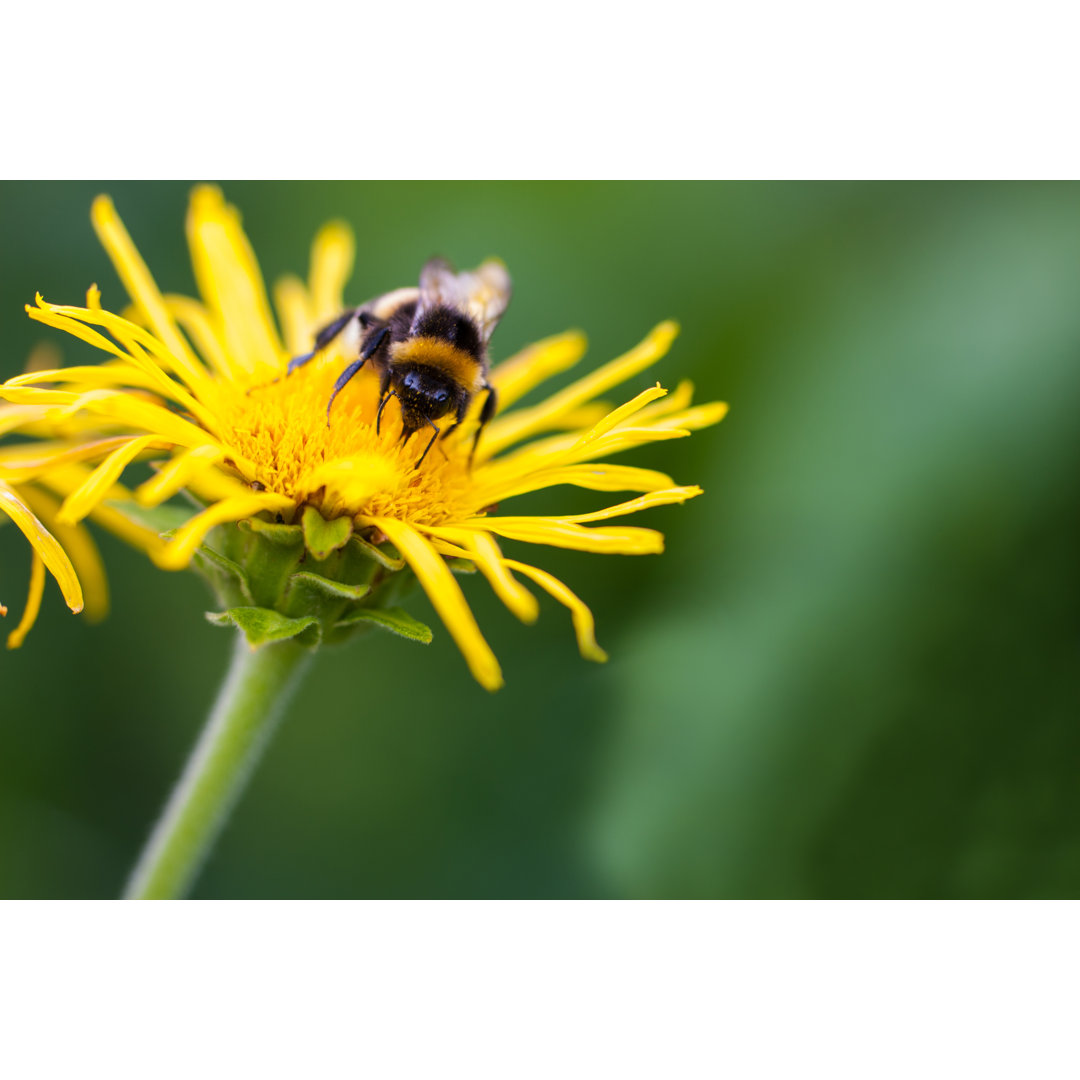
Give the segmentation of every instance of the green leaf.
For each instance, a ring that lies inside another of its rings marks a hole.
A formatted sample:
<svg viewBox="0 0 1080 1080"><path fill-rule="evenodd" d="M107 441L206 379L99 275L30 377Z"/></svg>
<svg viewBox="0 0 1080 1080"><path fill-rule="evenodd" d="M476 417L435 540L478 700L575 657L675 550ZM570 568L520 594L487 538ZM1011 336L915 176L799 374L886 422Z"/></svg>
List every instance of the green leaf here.
<svg viewBox="0 0 1080 1080"><path fill-rule="evenodd" d="M370 591L370 587L366 584L350 585L329 579L317 574L307 571L300 571L293 574L289 580L292 586L300 586L316 592L326 597L355 601L364 598Z"/></svg>
<svg viewBox="0 0 1080 1080"><path fill-rule="evenodd" d="M242 631L251 645L255 647L272 642L298 637L302 644L316 644L321 636L318 619L313 616L290 618L268 608L240 606L231 608L221 613L206 612L207 620L217 625L234 625Z"/></svg>
<svg viewBox="0 0 1080 1080"><path fill-rule="evenodd" d="M375 609L361 608L350 613L347 617L336 624L338 628L352 627L361 622L373 624L404 638L426 644L431 642L433 634L429 627L399 608Z"/></svg>
<svg viewBox="0 0 1080 1080"><path fill-rule="evenodd" d="M255 517L239 521L240 528L245 531L254 532L263 538L273 543L286 547L299 545L303 540L303 532L300 526L274 523Z"/></svg>
<svg viewBox="0 0 1080 1080"><path fill-rule="evenodd" d="M302 520L303 535L307 548L317 560L324 560L334 551L344 546L352 535L353 525L350 517L340 517L328 521L313 507L309 506L304 509Z"/></svg>

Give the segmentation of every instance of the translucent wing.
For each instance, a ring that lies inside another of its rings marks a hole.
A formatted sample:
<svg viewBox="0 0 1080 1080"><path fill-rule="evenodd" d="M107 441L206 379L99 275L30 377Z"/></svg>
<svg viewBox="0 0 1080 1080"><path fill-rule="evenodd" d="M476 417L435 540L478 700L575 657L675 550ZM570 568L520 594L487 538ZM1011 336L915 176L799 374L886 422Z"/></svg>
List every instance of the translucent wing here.
<svg viewBox="0 0 1080 1080"><path fill-rule="evenodd" d="M419 281L419 293L417 311L418 316L437 306L460 307L460 288L458 282L458 276L446 260L439 258L432 258L421 269Z"/></svg>
<svg viewBox="0 0 1080 1080"><path fill-rule="evenodd" d="M507 307L512 293L511 279L505 265L498 259L488 259L474 270L456 273L444 259L431 259L423 268L420 275L417 316L437 305L452 307L470 316L476 324L486 345Z"/></svg>

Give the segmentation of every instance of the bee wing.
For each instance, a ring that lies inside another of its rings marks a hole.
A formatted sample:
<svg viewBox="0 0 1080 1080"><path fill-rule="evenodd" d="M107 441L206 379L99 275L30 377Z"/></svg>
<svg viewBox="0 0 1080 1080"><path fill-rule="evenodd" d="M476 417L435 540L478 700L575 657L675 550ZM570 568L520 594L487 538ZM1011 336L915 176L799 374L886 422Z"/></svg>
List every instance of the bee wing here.
<svg viewBox="0 0 1080 1080"><path fill-rule="evenodd" d="M463 308L479 326L483 341L487 343L510 302L512 291L511 279L505 266L499 259L488 259L475 270L458 276L466 293Z"/></svg>
<svg viewBox="0 0 1080 1080"><path fill-rule="evenodd" d="M450 264L442 258L431 258L422 268L420 273L417 312L418 317L436 306L447 306L457 308L461 307L459 277Z"/></svg>
<svg viewBox="0 0 1080 1080"><path fill-rule="evenodd" d="M417 317L436 306L446 306L454 308L471 317L477 325L486 344L509 303L512 291L510 277L504 264L495 258L487 260L474 270L458 273L443 259L437 258L428 261L420 272Z"/></svg>

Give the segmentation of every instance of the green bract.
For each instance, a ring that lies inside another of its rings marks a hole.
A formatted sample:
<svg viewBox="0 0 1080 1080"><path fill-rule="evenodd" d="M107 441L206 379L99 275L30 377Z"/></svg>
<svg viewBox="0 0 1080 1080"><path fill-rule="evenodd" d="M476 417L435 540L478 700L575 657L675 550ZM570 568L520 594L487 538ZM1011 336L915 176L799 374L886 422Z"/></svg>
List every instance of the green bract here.
<svg viewBox="0 0 1080 1080"><path fill-rule="evenodd" d="M300 524L276 524L257 517L213 529L196 553L193 566L210 585L223 610L206 614L211 623L239 627L252 647L291 638L306 646L340 642L376 626L420 643L431 642L432 630L393 604L416 580L401 559L353 534L351 520L344 517L328 521L313 507L306 507Z"/></svg>

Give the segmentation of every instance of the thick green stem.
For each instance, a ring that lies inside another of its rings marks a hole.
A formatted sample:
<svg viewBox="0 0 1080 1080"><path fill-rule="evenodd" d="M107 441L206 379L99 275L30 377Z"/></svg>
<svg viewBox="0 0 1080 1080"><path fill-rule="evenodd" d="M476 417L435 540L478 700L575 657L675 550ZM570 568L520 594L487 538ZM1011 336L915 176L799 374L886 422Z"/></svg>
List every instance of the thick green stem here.
<svg viewBox="0 0 1080 1080"><path fill-rule="evenodd" d="M233 661L210 716L180 778L135 867L124 894L124 899L171 899L185 896L239 797L309 663L312 653L292 640L265 645L253 652L242 635L238 635Z"/></svg>

